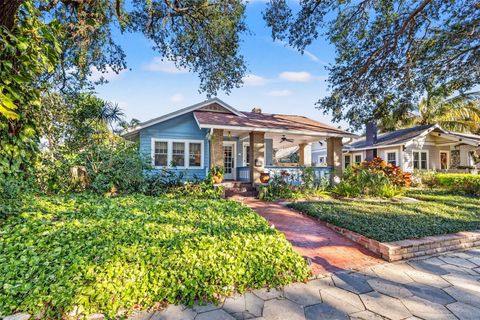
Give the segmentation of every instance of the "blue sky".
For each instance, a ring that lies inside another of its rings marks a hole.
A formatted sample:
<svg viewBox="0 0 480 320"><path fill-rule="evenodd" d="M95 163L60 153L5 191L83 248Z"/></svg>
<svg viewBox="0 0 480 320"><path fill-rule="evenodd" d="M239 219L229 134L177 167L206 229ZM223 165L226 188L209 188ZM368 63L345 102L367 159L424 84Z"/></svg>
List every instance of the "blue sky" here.
<svg viewBox="0 0 480 320"><path fill-rule="evenodd" d="M219 92L218 97L240 110L249 111L254 107L261 107L263 112L304 115L323 122L330 122L330 116L315 108L315 102L327 94L327 73L324 66L334 61L334 49L326 40L319 39L302 55L296 51L280 43L273 42L261 14L265 7L264 1L254 1L247 6L247 24L252 33L243 35L241 50L247 61L247 75L244 86L233 90L229 95ZM172 63L160 60L160 55L152 49L152 44L140 34L120 35L117 40L125 50L129 69L119 74L110 73L105 76L110 82L95 88L101 98L118 103L129 119L134 118L144 121L195 103L205 100L207 96L198 93L199 81L196 74L176 69ZM341 127L348 128L343 123Z"/></svg>

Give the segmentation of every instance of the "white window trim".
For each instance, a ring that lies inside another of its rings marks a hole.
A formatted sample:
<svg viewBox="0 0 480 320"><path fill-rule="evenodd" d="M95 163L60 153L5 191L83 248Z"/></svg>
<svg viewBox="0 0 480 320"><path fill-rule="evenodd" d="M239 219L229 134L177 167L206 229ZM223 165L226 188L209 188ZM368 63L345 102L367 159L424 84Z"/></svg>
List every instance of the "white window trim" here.
<svg viewBox="0 0 480 320"><path fill-rule="evenodd" d="M245 148L246 146L250 146L250 142L246 141L245 140L242 144L242 163L243 167L247 167L248 166L246 156ZM266 148L267 144L265 142L264 144L264 164L265 166L267 161L266 156Z"/></svg>
<svg viewBox="0 0 480 320"><path fill-rule="evenodd" d="M394 153L395 155L395 160L396 164L394 165L398 166L400 165L399 160L399 153L397 149L389 149L384 151L385 155L385 160L388 164L388 154L390 153Z"/></svg>
<svg viewBox="0 0 480 320"><path fill-rule="evenodd" d="M415 150L412 150L411 158L412 164L412 169L415 170L429 170L430 166L429 161L430 163L430 159L429 150L413 149ZM414 155L412 155L416 152L421 153L426 153L427 155L427 168L425 169L421 169L421 163L420 165L421 160L421 156L419 153L419 168L417 169L414 168Z"/></svg>
<svg viewBox="0 0 480 320"><path fill-rule="evenodd" d="M232 179L235 180L236 180L237 176L237 166L238 168L236 154L237 145L236 141L226 140L224 140L222 144L224 146L228 145L233 147L232 154L233 160L232 175ZM225 155L223 155L223 162L225 159Z"/></svg>
<svg viewBox="0 0 480 320"><path fill-rule="evenodd" d="M351 159L351 163L356 164L358 163L355 161L355 157L359 155L361 160L360 161L361 164L363 161L363 154L361 153L354 153Z"/></svg>
<svg viewBox="0 0 480 320"><path fill-rule="evenodd" d="M172 160L173 148L173 143L176 142L185 143L184 166L175 166L175 168L182 169L204 169L204 140L175 139L163 139L151 138L151 156L152 160L151 162L153 167L158 169L167 168L173 168L171 165ZM155 142L167 142L167 166L155 166ZM189 166L189 143L199 143L201 146L201 166Z"/></svg>
<svg viewBox="0 0 480 320"><path fill-rule="evenodd" d="M443 170L441 168L441 155L442 153L446 153L447 155L447 166L446 170L450 169L450 151L444 150L439 150L439 155L438 153L439 159L439 169Z"/></svg>
<svg viewBox="0 0 480 320"><path fill-rule="evenodd" d="M345 157L349 157L350 159L350 167L352 164L352 154L344 154L342 159L343 163L343 166L345 170L347 167L347 165L345 161Z"/></svg>

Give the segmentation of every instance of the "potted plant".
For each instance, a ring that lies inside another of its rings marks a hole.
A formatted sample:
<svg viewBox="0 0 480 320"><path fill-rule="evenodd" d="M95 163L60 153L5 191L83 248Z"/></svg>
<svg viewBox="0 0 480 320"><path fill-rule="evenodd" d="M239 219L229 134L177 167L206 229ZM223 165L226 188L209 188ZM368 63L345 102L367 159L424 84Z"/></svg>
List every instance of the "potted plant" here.
<svg viewBox="0 0 480 320"><path fill-rule="evenodd" d="M212 168L210 172L211 172L212 177L214 184L218 184L222 182L223 180L225 171L224 167L220 166L216 166Z"/></svg>
<svg viewBox="0 0 480 320"><path fill-rule="evenodd" d="M260 179L261 183L268 183L270 179L270 176L268 172L264 172L260 174Z"/></svg>

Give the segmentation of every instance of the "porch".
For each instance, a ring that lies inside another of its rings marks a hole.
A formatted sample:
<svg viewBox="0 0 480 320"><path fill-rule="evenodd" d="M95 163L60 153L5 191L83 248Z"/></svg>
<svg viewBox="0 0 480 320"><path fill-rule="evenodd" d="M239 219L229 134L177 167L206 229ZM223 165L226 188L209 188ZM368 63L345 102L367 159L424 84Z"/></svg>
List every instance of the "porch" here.
<svg viewBox="0 0 480 320"><path fill-rule="evenodd" d="M258 131L212 129L210 139L210 166L222 166L225 170L224 181L230 181L249 182L255 184L261 183L260 178L261 174L267 173L270 177L281 176L292 185L300 185L306 170L313 174L315 184L326 180L330 181L342 173L342 136L330 136L318 133L301 134L288 132L282 133L277 133ZM327 153L327 165L320 167L312 166L311 144L321 140L326 141ZM281 163L276 156L284 150L295 147L297 159L294 163Z"/></svg>

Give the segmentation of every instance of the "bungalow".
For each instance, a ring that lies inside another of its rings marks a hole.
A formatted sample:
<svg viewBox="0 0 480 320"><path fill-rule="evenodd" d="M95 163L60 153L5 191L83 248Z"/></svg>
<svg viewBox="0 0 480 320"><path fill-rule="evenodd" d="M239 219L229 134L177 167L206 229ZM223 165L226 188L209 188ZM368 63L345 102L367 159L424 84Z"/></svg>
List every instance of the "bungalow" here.
<svg viewBox="0 0 480 320"><path fill-rule="evenodd" d="M359 163L366 159L370 159L377 156L382 158L388 162L399 166L405 171L410 172L418 170L458 171L477 170L480 164L475 164L474 153L480 154L480 136L477 135L447 131L437 124L419 126L383 133L377 135L375 125L368 124L365 137L343 144L343 169L353 163ZM325 158L326 151L318 144L313 144L312 161L319 165Z"/></svg>
<svg viewBox="0 0 480 320"><path fill-rule="evenodd" d="M261 172L277 173L281 170L297 170L292 167L285 167L275 161L275 153L287 148L298 147L300 166L310 165L310 144L315 141L324 140L328 151L325 167L319 169L317 175L326 175L332 171L341 173L342 163L342 138L356 136L350 133L302 116L263 113L258 107L249 112L239 111L216 97L142 123L132 130L122 133L126 139L139 141L141 153L151 158L152 164L155 168L186 172L186 179L205 178L210 168L216 166L223 166L225 170L225 179L259 183Z"/></svg>

